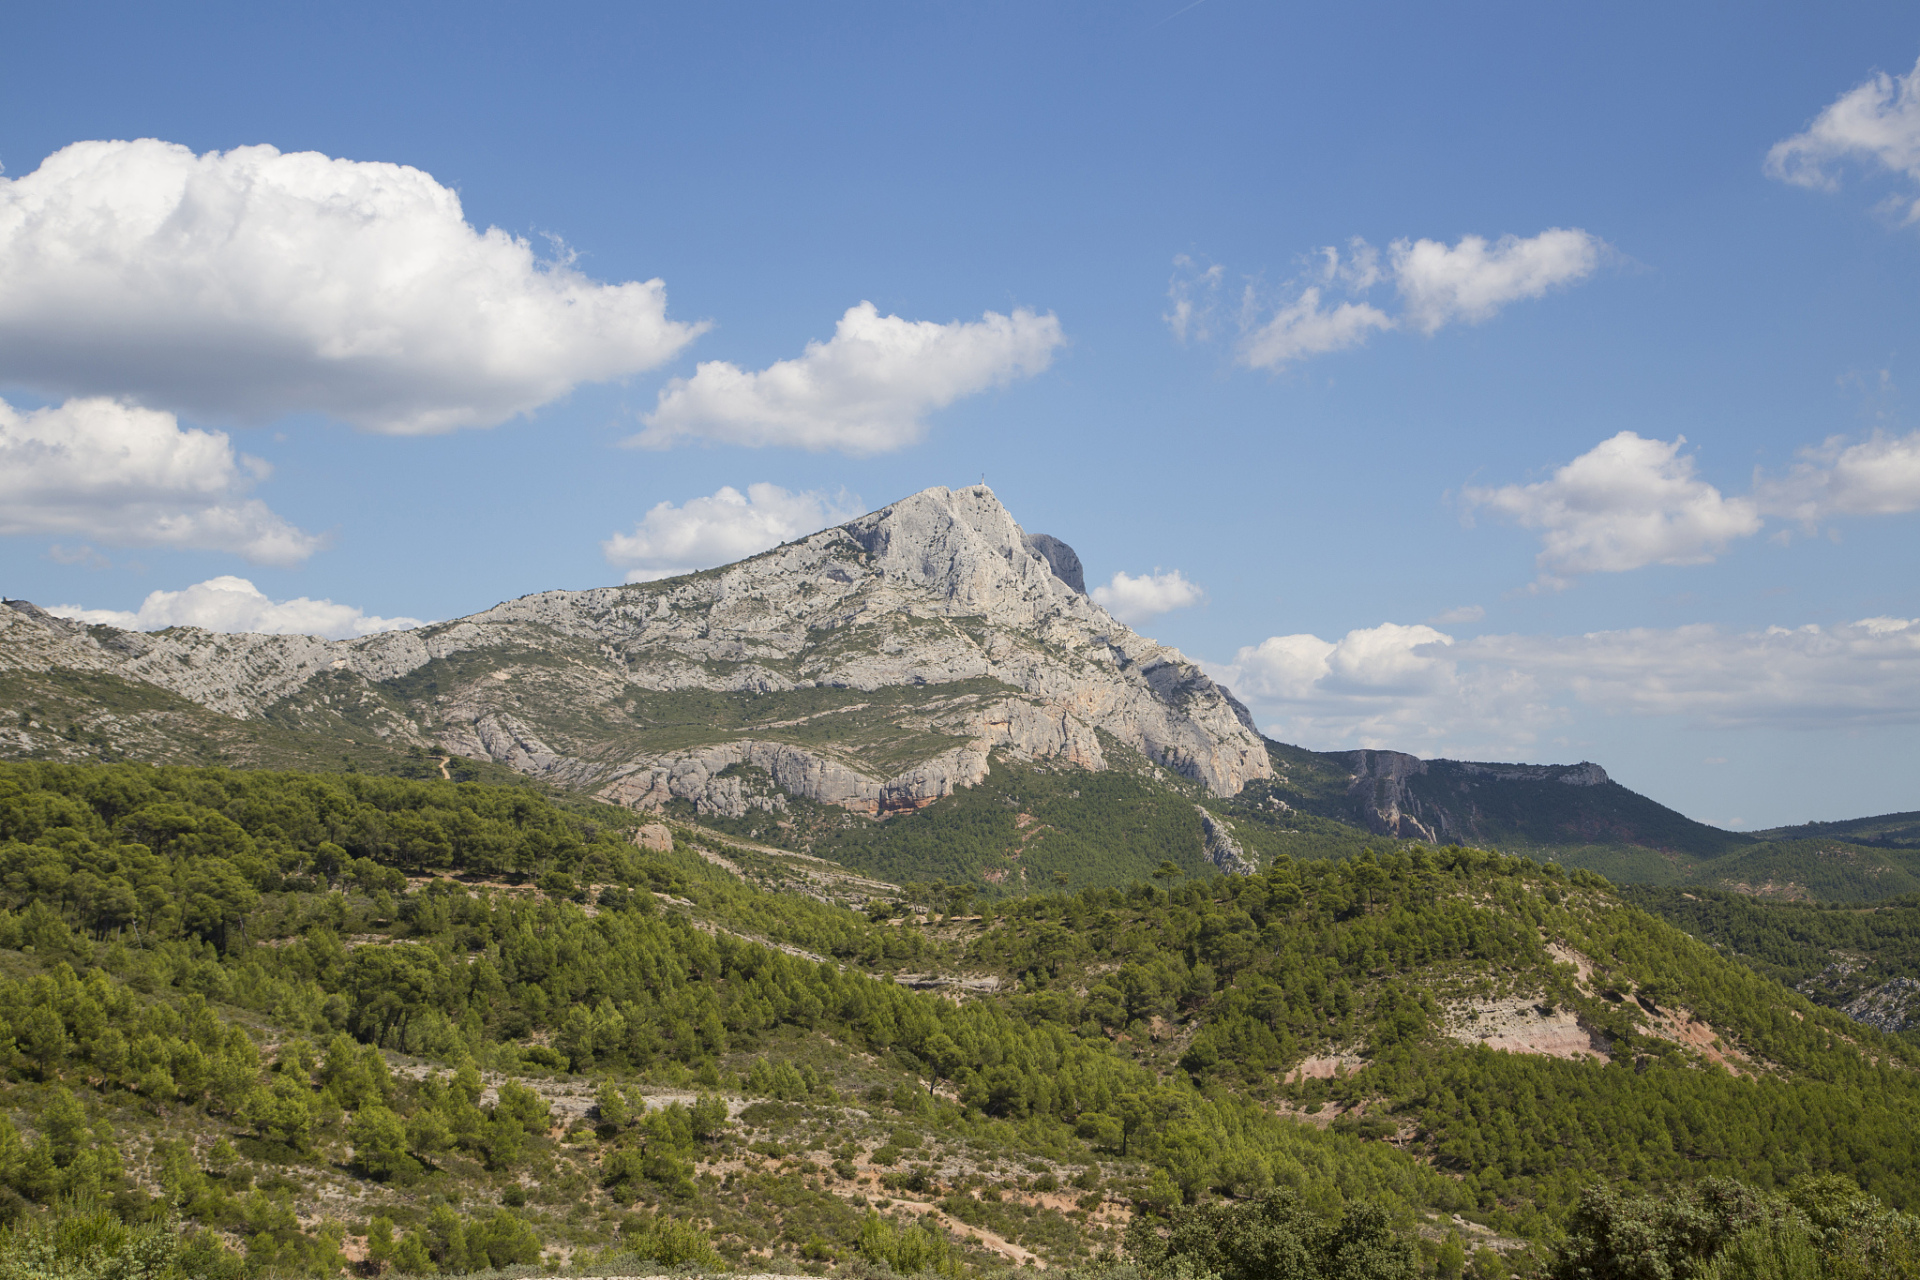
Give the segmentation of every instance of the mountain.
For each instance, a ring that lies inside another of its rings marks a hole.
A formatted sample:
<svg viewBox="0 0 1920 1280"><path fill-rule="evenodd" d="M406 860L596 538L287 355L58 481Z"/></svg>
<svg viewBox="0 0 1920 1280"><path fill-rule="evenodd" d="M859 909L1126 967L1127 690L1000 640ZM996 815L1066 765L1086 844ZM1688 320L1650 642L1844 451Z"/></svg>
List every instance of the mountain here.
<svg viewBox="0 0 1920 1280"><path fill-rule="evenodd" d="M296 636L224 636L182 627L149 635L66 624L18 601L0 617L0 669L33 676L61 669L151 686L238 722L351 744L450 749L631 806L688 801L700 812L739 817L750 807L779 809L791 795L874 816L917 808L985 778L990 755L1104 770L1116 745L1224 797L1271 773L1265 747L1243 709L1180 653L1133 633L1085 596L1077 557L1058 539L1027 535L983 485L956 491L938 488L735 565L656 583L528 596L450 623L338 643ZM178 708L154 708L130 718L94 711L81 734L127 735ZM51 735L20 724L6 731L16 755L50 747Z"/></svg>
<svg viewBox="0 0 1920 1280"><path fill-rule="evenodd" d="M0 1270L48 1243L125 1240L195 1276L502 1273L537 1260L598 1275L726 1266L757 1273L984 1274L1011 1263L1083 1266L1143 1238L1128 1222L1280 1192L1314 1239L1363 1232L1402 1275L1476 1278L1539 1273L1591 1186L1684 1200L1704 1174L1829 1196L1837 1174L1901 1210L1920 1206L1915 898L1844 910L1749 896L1883 898L1906 885L1908 815L1744 837L1697 824L1611 781L1601 767L1425 760L1389 751L1313 752L1262 739L1239 704L1185 657L1123 627L1089 599L1071 547L1026 534L985 488L930 491L732 566L656 583L532 596L453 622L355 641L82 627L15 600L0 612L0 742L0 771ZM1583 865L1685 888L1618 891Z"/></svg>
<svg viewBox="0 0 1920 1280"><path fill-rule="evenodd" d="M1350 854L1380 843L1472 844L1554 857L1623 880L1704 883L1862 899L1920 888L1920 865L1907 866L1914 814L1748 837L1697 823L1612 781L1602 767L1429 760L1391 751L1314 752L1263 739L1240 703L1182 654L1131 631L1087 596L1079 556L1059 538L1026 532L986 487L937 488L735 564L653 583L529 595L463 619L349 641L174 629L144 634L62 621L21 600L0 613L0 753L21 758L114 759L530 780L568 792L686 818L903 881L955 880L995 894L1050 884L1125 884L1169 860L1184 874L1252 870L1279 854Z"/></svg>

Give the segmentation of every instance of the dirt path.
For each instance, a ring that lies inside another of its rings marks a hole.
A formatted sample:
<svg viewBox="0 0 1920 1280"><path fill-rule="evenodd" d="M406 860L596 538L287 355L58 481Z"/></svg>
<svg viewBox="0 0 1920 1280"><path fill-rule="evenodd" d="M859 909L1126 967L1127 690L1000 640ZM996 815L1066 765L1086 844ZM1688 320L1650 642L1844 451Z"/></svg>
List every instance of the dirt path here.
<svg viewBox="0 0 1920 1280"><path fill-rule="evenodd" d="M805 868L795 867L794 871L809 879L822 879L854 887L878 896L896 897L901 893L898 885L865 877L839 864L809 853L767 845L696 825L685 825L688 831L715 842L729 845L738 850L777 860L788 860L813 864L821 869L810 876ZM702 856L739 874L739 868L710 850L698 849Z"/></svg>
<svg viewBox="0 0 1920 1280"><path fill-rule="evenodd" d="M450 756L442 756L437 759L437 765L443 779L451 781L451 776L449 770Z"/></svg>
<svg viewBox="0 0 1920 1280"><path fill-rule="evenodd" d="M983 1247L1008 1259L1016 1265L1045 1269L1045 1263L1035 1254L995 1233L984 1228L971 1226L937 1208L934 1204L908 1200L894 1200L895 1207L914 1213L924 1219L931 1219L934 1225L944 1228L961 1240L974 1239Z"/></svg>

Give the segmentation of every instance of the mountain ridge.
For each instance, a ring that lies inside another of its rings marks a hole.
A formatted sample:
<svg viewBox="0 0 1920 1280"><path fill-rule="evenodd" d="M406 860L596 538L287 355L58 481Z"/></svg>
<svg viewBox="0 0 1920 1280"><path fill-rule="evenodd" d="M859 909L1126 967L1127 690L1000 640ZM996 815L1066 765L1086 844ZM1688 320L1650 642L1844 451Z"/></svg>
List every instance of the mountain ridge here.
<svg viewBox="0 0 1920 1280"><path fill-rule="evenodd" d="M1144 873L1168 856L1184 869L1246 870L1297 845L1298 838L1257 840L1260 825L1293 832L1304 813L1336 825L1322 832L1343 849L1371 837L1430 844L1465 843L1552 855L1618 878L1676 884L1734 853L1716 882L1805 894L1809 878L1791 874L1798 844L1747 857L1760 838L1699 824L1613 782L1599 764L1545 765L1427 759L1388 750L1314 752L1264 739L1243 705L1186 656L1122 625L1087 595L1079 556L1061 539L1025 531L986 486L931 489L733 564L649 583L531 593L464 618L352 640L170 629L146 634L67 621L20 600L0 610L0 692L16 721L0 724L0 754L46 758L134 758L263 767L354 768L416 775L440 753L631 808L749 824L756 837L781 843L803 804L826 805L829 817L801 823L817 833L844 821L907 815L980 787L996 765L1137 773L1101 814L1074 807L1075 820L1135 825L1086 838L1133 851L1088 881L1092 845L1051 871L1083 884ZM1903 815L1890 815L1864 836L1882 852L1826 857L1821 874L1849 897L1907 890ZM1012 829L950 865L993 885L1025 883L1033 833ZM1162 803L1174 818L1121 818ZM895 857L874 852L875 863L912 878ZM1136 835L1150 829L1166 848L1156 855ZM995 801L1017 805L1017 780Z"/></svg>
<svg viewBox="0 0 1920 1280"><path fill-rule="evenodd" d="M651 808L674 797L729 814L751 801L721 775L741 764L766 769L784 791L874 814L919 806L983 777L990 751L1104 768L1103 732L1224 797L1271 769L1246 711L1180 652L1132 632L1084 594L1077 556L1059 540L1025 533L984 485L957 491L937 488L729 566L653 583L529 595L452 622L346 641L276 636L221 636L184 628L149 634L77 626L20 602L1 615L0 667L31 670L66 667L141 679L229 717L307 726L335 713L383 740L448 748ZM804 714L715 733L689 701L809 693ZM864 730L844 738L797 729L831 715ZM890 720L858 695L895 690Z"/></svg>

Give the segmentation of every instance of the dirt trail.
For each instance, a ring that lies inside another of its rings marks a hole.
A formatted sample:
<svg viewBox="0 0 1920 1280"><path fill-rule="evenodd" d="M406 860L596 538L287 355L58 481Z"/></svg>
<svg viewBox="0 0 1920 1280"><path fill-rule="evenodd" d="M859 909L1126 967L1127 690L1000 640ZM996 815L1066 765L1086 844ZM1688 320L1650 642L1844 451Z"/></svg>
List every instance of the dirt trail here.
<svg viewBox="0 0 1920 1280"><path fill-rule="evenodd" d="M696 918L691 921L695 928L716 936L723 934L757 945L780 951L794 957L816 963L830 963L843 972L847 966L830 958L807 951L794 945L777 942L767 938L723 927L709 920Z"/></svg>
<svg viewBox="0 0 1920 1280"><path fill-rule="evenodd" d="M810 879L818 877L856 887L878 896L897 897L900 891L898 885L862 876L839 864L809 853L771 846L696 825L687 825L686 830L708 840L727 845L742 851L766 857L814 864L821 870L810 876L804 868L796 867L792 869ZM708 860L737 874L742 874L739 868L715 852L696 846L695 851Z"/></svg>
<svg viewBox="0 0 1920 1280"><path fill-rule="evenodd" d="M931 1219L933 1224L943 1228L962 1240L973 1238L982 1246L1009 1259L1016 1265L1045 1269L1045 1263L1037 1255L993 1232L984 1228L971 1226L948 1214L932 1204L909 1200L895 1200L895 1207L914 1213L923 1219Z"/></svg>
<svg viewBox="0 0 1920 1280"><path fill-rule="evenodd" d="M482 1071L481 1106L497 1103L500 1086L510 1080L528 1088L547 1102L559 1130L563 1130L574 1121L586 1118L595 1106L596 1084L582 1080L556 1080L551 1078L515 1076L492 1071ZM689 1108L702 1096L702 1092L634 1085L625 1090L630 1101L644 1101L646 1110L663 1110L676 1103ZM417 1080L431 1076L449 1077L452 1073L444 1066L420 1060L390 1061L389 1066L393 1074ZM715 1092L726 1105L729 1117L736 1117L753 1101L743 1096Z"/></svg>

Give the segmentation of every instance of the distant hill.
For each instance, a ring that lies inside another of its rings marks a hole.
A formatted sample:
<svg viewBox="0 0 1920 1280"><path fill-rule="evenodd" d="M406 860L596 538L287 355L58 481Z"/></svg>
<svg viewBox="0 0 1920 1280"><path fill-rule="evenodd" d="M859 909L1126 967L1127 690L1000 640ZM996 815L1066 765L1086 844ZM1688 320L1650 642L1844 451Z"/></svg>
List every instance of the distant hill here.
<svg viewBox="0 0 1920 1280"><path fill-rule="evenodd" d="M1745 893L1699 888L1624 886L1621 896L1812 1000L1887 1031L1904 1031L1920 1039L1920 895L1911 894L1845 909L1826 904L1760 899Z"/></svg>
<svg viewBox="0 0 1920 1280"><path fill-rule="evenodd" d="M1440 844L1454 843L1528 851L1587 846L1623 845L1709 859L1751 843L1751 838L1699 823L1613 782L1597 764L1541 765L1424 759L1391 751L1314 752L1269 741L1276 778L1264 785L1272 796L1299 809L1359 826L1376 833Z"/></svg>
<svg viewBox="0 0 1920 1280"><path fill-rule="evenodd" d="M1796 841L1810 839L1837 839L1856 845L1884 848L1920 849L1920 810L1832 822L1815 822L1754 832L1755 838L1772 841Z"/></svg>

